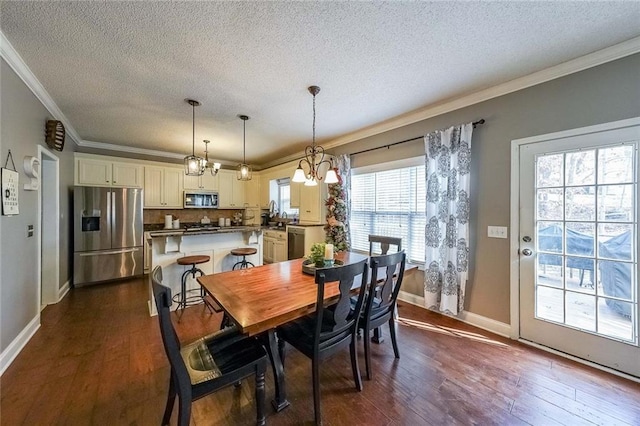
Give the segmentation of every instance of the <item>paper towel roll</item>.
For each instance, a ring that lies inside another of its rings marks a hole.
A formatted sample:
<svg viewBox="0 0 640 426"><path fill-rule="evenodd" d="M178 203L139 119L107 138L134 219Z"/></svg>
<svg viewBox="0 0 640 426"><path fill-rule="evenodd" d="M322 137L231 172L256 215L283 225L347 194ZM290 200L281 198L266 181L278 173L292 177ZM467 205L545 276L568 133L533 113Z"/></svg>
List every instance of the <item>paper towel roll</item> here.
<svg viewBox="0 0 640 426"><path fill-rule="evenodd" d="M172 229L172 215L165 215L165 226L164 224L165 229Z"/></svg>

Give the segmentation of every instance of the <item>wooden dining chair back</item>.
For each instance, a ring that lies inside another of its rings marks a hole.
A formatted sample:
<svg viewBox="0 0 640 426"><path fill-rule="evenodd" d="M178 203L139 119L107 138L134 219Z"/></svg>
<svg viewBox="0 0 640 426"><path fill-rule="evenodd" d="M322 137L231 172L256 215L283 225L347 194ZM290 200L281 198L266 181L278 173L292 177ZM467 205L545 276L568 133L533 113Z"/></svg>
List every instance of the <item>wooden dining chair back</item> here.
<svg viewBox="0 0 640 426"><path fill-rule="evenodd" d="M187 426L190 422L192 402L231 384L236 384L242 379L255 375L255 393L258 425L264 425L266 420L264 408L265 394L265 375L267 364L266 350L255 339L240 335L234 326L201 338L190 344L182 346L181 345L171 320L170 307L172 302L170 289L162 284L162 268L158 265L152 272L152 282L154 298L157 310L163 344L171 369L169 391L161 425L169 425L176 397L179 399L179 408L178 425Z"/></svg>
<svg viewBox="0 0 640 426"><path fill-rule="evenodd" d="M403 280L406 262L406 253L402 251L388 255L370 257L371 269L372 292L368 293L363 314L358 327L364 331L365 360L367 379L371 380L370 331L381 326L385 323L389 324L392 343L395 357L399 358L394 316L398 296Z"/></svg>
<svg viewBox="0 0 640 426"><path fill-rule="evenodd" d="M397 237L392 237L377 235L368 235L369 245L369 257L378 253L374 251L374 245L380 244L380 255L386 255L389 250L391 245L396 246L395 248L396 252L400 252L402 249L402 239Z"/></svg>
<svg viewBox="0 0 640 426"><path fill-rule="evenodd" d="M285 340L312 360L312 371L315 421L317 425L321 423L320 389L319 384L319 371L320 361L349 345L353 378L358 391L362 390L362 383L358 364L357 351L357 335L358 325L361 316L364 311L364 303L369 284L368 275L368 260L364 259L356 263L339 267L320 269L316 271L315 280L317 287L316 313L279 327L277 331L279 338L279 350L282 361L285 357L284 344ZM335 284L339 292L337 302L328 307L324 307L324 300L327 287ZM351 307L350 300L353 288L360 286L359 295L354 308Z"/></svg>

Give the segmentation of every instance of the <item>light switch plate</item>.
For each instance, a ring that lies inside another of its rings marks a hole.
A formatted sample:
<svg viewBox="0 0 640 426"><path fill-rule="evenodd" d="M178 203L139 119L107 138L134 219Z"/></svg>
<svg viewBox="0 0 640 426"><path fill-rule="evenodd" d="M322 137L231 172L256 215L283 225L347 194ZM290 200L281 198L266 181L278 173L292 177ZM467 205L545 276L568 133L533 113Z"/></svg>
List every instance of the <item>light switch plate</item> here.
<svg viewBox="0 0 640 426"><path fill-rule="evenodd" d="M491 238L501 238L506 239L508 234L508 227L498 226L488 226L488 237Z"/></svg>

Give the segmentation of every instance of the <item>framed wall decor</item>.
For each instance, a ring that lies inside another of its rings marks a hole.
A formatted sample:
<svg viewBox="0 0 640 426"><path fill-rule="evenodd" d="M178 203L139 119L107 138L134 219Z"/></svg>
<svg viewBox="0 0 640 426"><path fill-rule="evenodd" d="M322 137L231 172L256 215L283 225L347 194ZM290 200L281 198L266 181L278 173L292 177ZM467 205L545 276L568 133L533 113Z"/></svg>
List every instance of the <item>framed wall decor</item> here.
<svg viewBox="0 0 640 426"><path fill-rule="evenodd" d="M15 171L6 168L2 168L1 173L2 185L1 183L2 195L2 215L15 215L19 214L19 202L18 197L19 173Z"/></svg>

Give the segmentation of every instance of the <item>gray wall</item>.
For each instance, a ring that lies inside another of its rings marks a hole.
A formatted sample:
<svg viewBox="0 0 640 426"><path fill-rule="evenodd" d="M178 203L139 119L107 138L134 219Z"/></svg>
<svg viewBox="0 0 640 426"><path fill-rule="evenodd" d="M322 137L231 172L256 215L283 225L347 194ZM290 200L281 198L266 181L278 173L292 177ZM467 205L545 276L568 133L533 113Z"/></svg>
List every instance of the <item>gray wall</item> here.
<svg viewBox="0 0 640 426"><path fill-rule="evenodd" d="M510 294L509 271L509 240L487 238L487 225L509 226L510 217L510 141L515 139L640 116L640 54L628 57L542 84L358 141L332 150L333 154L351 153L422 135L436 129L484 118L487 123L475 129L472 142L472 218L471 222L472 248L472 272L467 288L466 307L468 311L509 324L509 300ZM422 140L351 157L354 167L423 155L424 149ZM422 280L413 276L404 286L404 290L422 296Z"/></svg>
<svg viewBox="0 0 640 426"><path fill-rule="evenodd" d="M3 167L10 148L20 179L19 203L20 214L12 217L0 216L1 253L0 262L0 351L4 351L7 347L34 317L38 314L40 301L38 299L38 279L36 271L37 251L37 233L40 227L36 220L38 191L26 191L22 189L26 179L22 163L25 156L38 156L37 144L45 146L44 137L45 121L54 118L3 59L0 64L0 114L1 118L0 141L0 156ZM59 281L61 286L70 279L69 265L70 261L70 194L69 189L73 184L74 173L73 152L75 145L67 135L63 152L52 152L59 158L60 174L60 272ZM27 238L26 228L32 224L36 230L33 238Z"/></svg>

